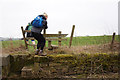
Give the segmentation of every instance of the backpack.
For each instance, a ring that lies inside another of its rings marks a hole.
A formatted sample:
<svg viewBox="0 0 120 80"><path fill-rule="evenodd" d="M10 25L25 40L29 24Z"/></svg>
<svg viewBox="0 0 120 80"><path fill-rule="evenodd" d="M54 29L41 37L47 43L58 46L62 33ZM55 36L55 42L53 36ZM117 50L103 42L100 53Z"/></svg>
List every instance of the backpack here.
<svg viewBox="0 0 120 80"><path fill-rule="evenodd" d="M32 29L32 25L28 25L28 30L31 30Z"/></svg>
<svg viewBox="0 0 120 80"><path fill-rule="evenodd" d="M39 16L37 16L32 22L32 26L39 28L42 28L43 26L43 18Z"/></svg>

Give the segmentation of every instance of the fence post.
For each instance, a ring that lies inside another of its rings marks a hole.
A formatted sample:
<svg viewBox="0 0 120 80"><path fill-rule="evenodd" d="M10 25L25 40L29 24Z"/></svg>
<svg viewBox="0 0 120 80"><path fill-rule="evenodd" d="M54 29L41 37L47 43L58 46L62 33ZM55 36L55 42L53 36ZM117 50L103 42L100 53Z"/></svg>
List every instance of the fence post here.
<svg viewBox="0 0 120 80"><path fill-rule="evenodd" d="M51 47L51 40L48 40L48 49L52 48Z"/></svg>
<svg viewBox="0 0 120 80"><path fill-rule="evenodd" d="M114 32L112 37L111 48L112 50L114 42L115 38L115 32Z"/></svg>
<svg viewBox="0 0 120 80"><path fill-rule="evenodd" d="M73 25L71 35L69 43L69 49L71 47L73 35L74 33L75 25Z"/></svg>
<svg viewBox="0 0 120 80"><path fill-rule="evenodd" d="M45 39L46 39L45 35L46 33L46 29L43 29L43 34ZM46 43L45 46L46 48Z"/></svg>
<svg viewBox="0 0 120 80"><path fill-rule="evenodd" d="M28 46L26 41L25 34L23 27L21 25L21 28L24 40L26 49L28 49Z"/></svg>
<svg viewBox="0 0 120 80"><path fill-rule="evenodd" d="M61 46L61 33L63 32L59 31L58 32L59 36L58 37L58 46Z"/></svg>

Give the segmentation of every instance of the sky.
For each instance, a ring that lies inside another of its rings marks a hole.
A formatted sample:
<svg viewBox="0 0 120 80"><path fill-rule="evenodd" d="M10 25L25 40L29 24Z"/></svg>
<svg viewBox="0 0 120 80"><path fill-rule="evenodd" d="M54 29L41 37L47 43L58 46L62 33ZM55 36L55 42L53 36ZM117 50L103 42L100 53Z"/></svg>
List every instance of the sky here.
<svg viewBox="0 0 120 80"><path fill-rule="evenodd" d="M118 4L119 0L0 0L0 37L5 37L20 38L24 37L22 35L21 26L23 26L25 28L27 24L33 20L36 16L41 14L45 12L48 14L48 20L47 18L48 24L47 34L56 34L59 32L57 31L62 31L63 34L68 34L68 38L71 35L72 27L74 24L75 26L74 36L91 36L108 35L112 35L115 31L117 35L118 33Z"/></svg>

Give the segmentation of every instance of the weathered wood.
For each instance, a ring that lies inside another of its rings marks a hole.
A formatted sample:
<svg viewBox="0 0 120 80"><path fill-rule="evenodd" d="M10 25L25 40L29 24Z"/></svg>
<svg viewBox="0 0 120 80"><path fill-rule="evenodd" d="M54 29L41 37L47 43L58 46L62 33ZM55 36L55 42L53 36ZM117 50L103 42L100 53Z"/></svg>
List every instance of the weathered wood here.
<svg viewBox="0 0 120 80"><path fill-rule="evenodd" d="M58 39L54 38L50 37L52 38L46 38L47 41L50 41L48 40L52 41L56 41L61 40L59 41L66 40L68 39ZM29 40L36 39L33 37L28 37L25 39Z"/></svg>
<svg viewBox="0 0 120 80"><path fill-rule="evenodd" d="M27 41L26 43L25 33L23 27L21 25L21 28L24 40L26 49L28 48Z"/></svg>
<svg viewBox="0 0 120 80"><path fill-rule="evenodd" d="M22 30L25 32L31 32L31 30Z"/></svg>
<svg viewBox="0 0 120 80"><path fill-rule="evenodd" d="M61 46L61 31L59 31L58 34L59 34L58 39L59 39L58 42L58 46Z"/></svg>
<svg viewBox="0 0 120 80"><path fill-rule="evenodd" d="M60 34L44 34L46 35L42 34L46 37L59 37L59 35ZM61 37L65 37L69 34L62 34L60 35Z"/></svg>
<svg viewBox="0 0 120 80"><path fill-rule="evenodd" d="M46 31L44 30L43 36L48 37L59 37L59 34L46 34ZM61 37L65 37L69 34L61 34ZM31 32L31 30L23 30L23 32Z"/></svg>
<svg viewBox="0 0 120 80"><path fill-rule="evenodd" d="M28 37L25 39L30 40L36 39L33 37Z"/></svg>
<svg viewBox="0 0 120 80"><path fill-rule="evenodd" d="M59 47L56 45L52 45L51 43L51 47L54 49L57 49Z"/></svg>
<svg viewBox="0 0 120 80"><path fill-rule="evenodd" d="M46 34L46 29L44 29L43 31L43 35L44 33L43 37L44 36L45 39L47 37L45 36L44 35ZM45 46L46 48L46 43Z"/></svg>
<svg viewBox="0 0 120 80"><path fill-rule="evenodd" d="M73 25L71 35L69 43L69 49L71 47L73 35L74 33L75 25Z"/></svg>
<svg viewBox="0 0 120 80"><path fill-rule="evenodd" d="M43 33L43 36L48 37L56 37L54 38L59 37L59 34L46 34L44 35ZM65 37L69 34L61 34L61 37Z"/></svg>
<svg viewBox="0 0 120 80"><path fill-rule="evenodd" d="M115 38L115 33L113 33L111 45L111 50L113 47L113 46Z"/></svg>
<svg viewBox="0 0 120 80"><path fill-rule="evenodd" d="M55 41L59 41L68 40L66 39L46 39L46 40L50 41L48 40Z"/></svg>
<svg viewBox="0 0 120 80"><path fill-rule="evenodd" d="M48 40L48 48L51 48L51 40Z"/></svg>

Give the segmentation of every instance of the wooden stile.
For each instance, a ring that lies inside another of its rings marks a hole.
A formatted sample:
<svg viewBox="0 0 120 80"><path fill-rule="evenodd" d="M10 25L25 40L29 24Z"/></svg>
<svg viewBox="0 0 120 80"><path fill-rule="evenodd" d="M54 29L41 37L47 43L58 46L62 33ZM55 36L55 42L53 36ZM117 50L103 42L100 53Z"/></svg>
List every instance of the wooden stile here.
<svg viewBox="0 0 120 80"><path fill-rule="evenodd" d="M62 37L65 37L69 34L61 34L61 31L58 32L58 34L46 34L46 30L44 29L43 35L48 42L48 48L51 48L51 42L54 41L58 41L58 45L61 46L61 41L64 40L68 40L66 39L62 39ZM24 30L22 26L21 28L22 32L25 44L26 50L28 47L28 45L31 46L37 46L33 44L28 44L27 44L26 40L31 40L35 38L33 37L25 37L25 33L28 32L32 32L29 30Z"/></svg>
<svg viewBox="0 0 120 80"><path fill-rule="evenodd" d="M28 48L28 47L25 36L25 32L22 26L21 27L21 28L24 40L26 49Z"/></svg>

